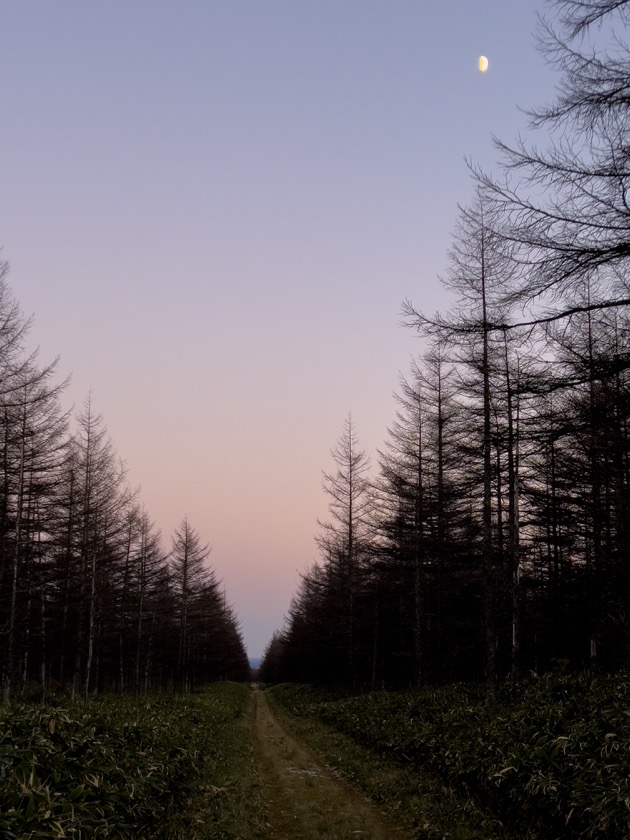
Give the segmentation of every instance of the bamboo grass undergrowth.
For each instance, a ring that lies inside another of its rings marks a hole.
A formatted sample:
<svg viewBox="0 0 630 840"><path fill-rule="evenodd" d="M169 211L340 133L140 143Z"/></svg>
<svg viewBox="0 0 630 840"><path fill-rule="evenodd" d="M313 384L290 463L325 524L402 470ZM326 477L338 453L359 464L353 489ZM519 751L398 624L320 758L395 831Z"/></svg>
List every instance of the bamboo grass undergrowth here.
<svg viewBox="0 0 630 840"><path fill-rule="evenodd" d="M527 840L526 835L512 835L495 817L481 810L469 796L459 795L439 779L436 775L407 763L402 764L325 723L318 716L312 699L316 697L321 703L323 695L306 690L306 697L311 696L311 702L298 699L300 690L292 686L283 686L269 691L269 703L277 717L288 730L305 743L341 778L355 787L408 831L415 840L516 840Z"/></svg>
<svg viewBox="0 0 630 840"><path fill-rule="evenodd" d="M159 695L138 699L110 694L78 703L48 706L13 703L0 710L0 836L9 840L20 838L93 838L177 838L234 837L234 820L250 821L250 814L242 814L244 797L255 798L255 780L248 751L248 735L244 721L251 698L248 686L232 683L217 683L198 693L186 695Z"/></svg>
<svg viewBox="0 0 630 840"><path fill-rule="evenodd" d="M341 760L332 750L338 733L350 740L349 757L355 745L367 751L362 766L349 759L348 777L361 787L370 786L370 764L386 760L401 770L418 776L422 791L431 791L431 777L436 781L434 802L428 809L440 818L439 785L465 807L457 813L476 809L489 816L493 833L473 833L471 837L509 836L542 840L573 838L588 840L630 837L630 673L621 671L613 675L557 674L533 678L515 688L501 688L493 702L485 702L482 687L463 685L433 687L407 692L377 692L345 697L302 686L277 686L270 692L276 707L282 708L288 723L305 738L322 739L322 752ZM400 805L406 810L425 809L425 804L406 799ZM333 734L327 743L318 733L321 723L329 726ZM405 786L399 782L390 798L395 808L397 791ZM454 837L446 822L443 836Z"/></svg>

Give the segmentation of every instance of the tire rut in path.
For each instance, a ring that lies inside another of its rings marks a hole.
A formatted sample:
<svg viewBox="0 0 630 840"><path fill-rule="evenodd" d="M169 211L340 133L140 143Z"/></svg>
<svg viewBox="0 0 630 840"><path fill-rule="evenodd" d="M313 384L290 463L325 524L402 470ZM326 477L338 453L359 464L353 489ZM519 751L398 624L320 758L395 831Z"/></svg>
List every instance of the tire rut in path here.
<svg viewBox="0 0 630 840"><path fill-rule="evenodd" d="M317 838L367 840L403 840L408 835L395 826L357 791L337 778L309 749L294 739L279 723L272 713L264 693L255 686L252 734L266 805L268 826L273 840L313 840Z"/></svg>

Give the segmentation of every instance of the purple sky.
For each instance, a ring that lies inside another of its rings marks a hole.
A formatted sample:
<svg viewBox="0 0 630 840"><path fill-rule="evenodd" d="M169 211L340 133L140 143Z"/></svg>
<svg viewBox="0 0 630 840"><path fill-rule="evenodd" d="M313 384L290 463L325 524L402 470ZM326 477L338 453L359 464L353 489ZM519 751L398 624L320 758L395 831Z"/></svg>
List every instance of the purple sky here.
<svg viewBox="0 0 630 840"><path fill-rule="evenodd" d="M185 514L213 549L211 559L238 614L249 654L259 657L274 630L280 628L301 572L316 558L316 518L327 516L320 471L331 467L329 453L351 409L362 444L375 456L395 412L392 393L420 345L411 332L399 327L401 302L407 296L427 312L449 305L439 283L459 202L466 203L472 193L464 156L493 168L492 133L510 142L527 126L521 108L541 104L553 97L554 77L535 50L532 35L541 0L165 0L23 0L0 8L0 247L11 265L10 284L25 313L34 313L33 342L41 347L42 362L61 355L59 375L73 375L64 402L80 407L89 389L147 509L170 545L170 533ZM479 74L476 61L483 52L491 61L488 73Z"/></svg>

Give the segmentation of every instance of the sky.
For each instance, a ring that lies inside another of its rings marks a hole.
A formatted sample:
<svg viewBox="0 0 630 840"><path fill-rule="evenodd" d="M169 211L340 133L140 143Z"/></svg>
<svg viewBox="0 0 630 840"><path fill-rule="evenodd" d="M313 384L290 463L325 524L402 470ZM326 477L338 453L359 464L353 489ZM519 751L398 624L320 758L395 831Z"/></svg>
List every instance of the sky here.
<svg viewBox="0 0 630 840"><path fill-rule="evenodd" d="M58 356L59 379L72 376L62 402L80 409L89 392L140 497L169 547L172 532L185 515L212 549L211 561L237 614L248 654L258 658L284 619L302 573L317 559L317 519L327 518L321 471L333 469L330 453L351 411L360 442L375 462L395 413L393 391L422 345L412 331L401 325L401 304L407 297L427 313L449 306L440 282L458 209L473 195L466 159L497 171L492 135L510 143L528 130L524 109L551 101L556 79L535 48L536 13L546 10L542 0L100 0L0 0L0 257L10 263L9 284L26 315L34 315L31 339L44 363ZM488 72L478 72L479 55L489 57Z"/></svg>

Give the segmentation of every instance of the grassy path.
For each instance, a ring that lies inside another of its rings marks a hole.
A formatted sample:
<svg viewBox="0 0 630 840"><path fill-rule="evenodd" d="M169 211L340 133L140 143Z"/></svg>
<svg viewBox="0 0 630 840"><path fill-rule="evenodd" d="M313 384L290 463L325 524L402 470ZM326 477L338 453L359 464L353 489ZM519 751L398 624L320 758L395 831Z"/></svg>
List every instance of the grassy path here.
<svg viewBox="0 0 630 840"><path fill-rule="evenodd" d="M333 727L322 722L318 715L305 712L300 687L283 686L272 690L265 695L273 713L283 726L300 742L319 756L355 789L360 791L401 827L412 840L516 840L528 840L523 833L510 831L492 815L480 809L470 797L448 788L437 776L407 761L402 763L343 734Z"/></svg>
<svg viewBox="0 0 630 840"><path fill-rule="evenodd" d="M337 840L352 838L359 840L403 840L407 835L399 828L388 822L385 817L358 792L335 777L309 749L294 739L280 724L271 711L264 693L254 687L251 729L269 835L274 840L314 840L318 838Z"/></svg>

